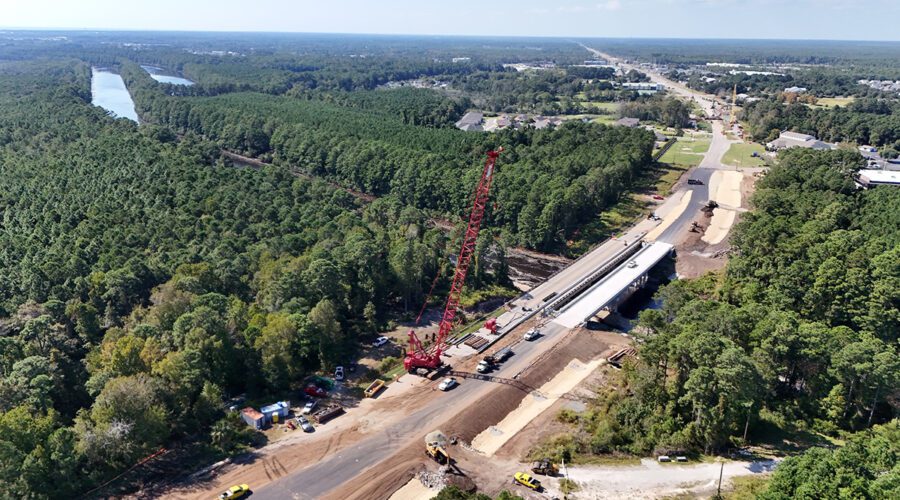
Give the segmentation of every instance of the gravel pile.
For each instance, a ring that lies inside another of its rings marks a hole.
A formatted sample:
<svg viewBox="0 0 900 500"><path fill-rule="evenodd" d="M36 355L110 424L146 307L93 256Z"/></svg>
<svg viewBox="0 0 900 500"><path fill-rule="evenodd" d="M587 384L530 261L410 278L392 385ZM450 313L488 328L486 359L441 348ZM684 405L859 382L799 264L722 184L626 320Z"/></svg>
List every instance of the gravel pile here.
<svg viewBox="0 0 900 500"><path fill-rule="evenodd" d="M418 475L418 478L423 485L430 489L437 490L443 489L446 485L445 469L442 468L439 472L420 471Z"/></svg>

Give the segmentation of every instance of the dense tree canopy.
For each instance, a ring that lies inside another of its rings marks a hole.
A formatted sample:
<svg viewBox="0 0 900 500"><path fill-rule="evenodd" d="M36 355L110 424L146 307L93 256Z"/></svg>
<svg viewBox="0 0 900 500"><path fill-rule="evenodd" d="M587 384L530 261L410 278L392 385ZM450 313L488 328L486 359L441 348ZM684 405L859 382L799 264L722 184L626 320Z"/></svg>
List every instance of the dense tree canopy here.
<svg viewBox="0 0 900 500"><path fill-rule="evenodd" d="M900 191L889 187L858 191L850 176L861 160L854 152L791 150L760 182L752 200L754 210L744 215L733 236L733 255L721 283L714 276L696 281L676 281L661 290L662 309L642 312L638 329L642 340L639 362L622 372L625 389L602 392L594 408L576 419L590 438L577 444L586 452L604 453L618 450L632 452L714 451L740 443L746 424L752 436L760 418L828 433L865 428L895 418L900 369L897 345L900 328L900 221L896 207L900 205Z"/></svg>

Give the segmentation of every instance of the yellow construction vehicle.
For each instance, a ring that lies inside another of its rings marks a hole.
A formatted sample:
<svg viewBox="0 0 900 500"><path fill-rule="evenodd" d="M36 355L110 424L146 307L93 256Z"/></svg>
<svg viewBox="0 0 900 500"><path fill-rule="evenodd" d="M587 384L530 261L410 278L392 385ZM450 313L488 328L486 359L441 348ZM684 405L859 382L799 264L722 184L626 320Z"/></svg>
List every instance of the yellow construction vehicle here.
<svg viewBox="0 0 900 500"><path fill-rule="evenodd" d="M546 457L540 460L533 462L531 466L531 471L536 474L551 476L556 476L559 472L559 467Z"/></svg>
<svg viewBox="0 0 900 500"><path fill-rule="evenodd" d="M440 444L436 443L426 443L426 454L437 462L442 465L449 465L451 461L449 455L445 449Z"/></svg>

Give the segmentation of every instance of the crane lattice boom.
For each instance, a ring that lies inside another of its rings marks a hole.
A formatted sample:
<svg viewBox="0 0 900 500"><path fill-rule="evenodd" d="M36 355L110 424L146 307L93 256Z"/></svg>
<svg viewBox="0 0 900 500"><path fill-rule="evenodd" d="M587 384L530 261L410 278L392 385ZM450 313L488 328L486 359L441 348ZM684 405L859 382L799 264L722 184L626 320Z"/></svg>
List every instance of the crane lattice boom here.
<svg viewBox="0 0 900 500"><path fill-rule="evenodd" d="M465 234L455 270L453 280L448 298L441 320L437 337L430 349L426 350L413 330L408 333L410 346L404 360L404 367L411 372L421 368L428 370L435 369L442 365L441 357L447 337L453 327L467 273L476 244L488 199L496 162L502 148L495 151L489 151L478 186L475 192L473 204Z"/></svg>

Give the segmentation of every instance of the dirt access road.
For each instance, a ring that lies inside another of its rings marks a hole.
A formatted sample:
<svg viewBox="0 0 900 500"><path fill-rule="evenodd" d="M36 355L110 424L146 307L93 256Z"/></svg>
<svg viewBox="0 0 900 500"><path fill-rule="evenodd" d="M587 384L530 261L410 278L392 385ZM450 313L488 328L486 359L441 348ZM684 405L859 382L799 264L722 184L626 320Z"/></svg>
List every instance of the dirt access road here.
<svg viewBox="0 0 900 500"><path fill-rule="evenodd" d="M772 460L746 462L736 461L716 462L693 464L661 464L651 459L644 459L640 465L628 466L572 466L567 469L569 477L579 485L578 498L618 498L645 499L668 498L681 495L696 496L706 496L715 494L721 469L724 487L728 487L731 478L771 472L778 462Z"/></svg>
<svg viewBox="0 0 900 500"><path fill-rule="evenodd" d="M521 390L511 386L476 380L462 380L458 387L448 392L435 391L438 382L407 375L389 387L377 400L367 400L338 419L321 427L312 435L299 434L288 443L269 446L235 464L226 467L210 480L192 482L169 492L169 498L209 498L232 484L248 483L253 489L255 499L386 498L411 478L410 469L425 462L422 447L424 435L438 428L468 441L488 426L498 422L527 395ZM589 335L574 335L562 327L546 330L537 342L518 342L514 347L515 355L492 374L500 377L517 378L538 387L562 369L571 358L585 354L594 356L608 349L611 342L625 344L629 340L610 333L605 341L597 341ZM472 359L465 362L450 360L456 369L472 370L477 360ZM507 338L511 341L520 339L522 331L515 331ZM486 415L491 411L501 411L493 420ZM527 322L518 329L523 331L532 325ZM568 348L575 338L582 343Z"/></svg>

